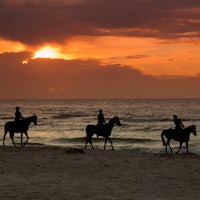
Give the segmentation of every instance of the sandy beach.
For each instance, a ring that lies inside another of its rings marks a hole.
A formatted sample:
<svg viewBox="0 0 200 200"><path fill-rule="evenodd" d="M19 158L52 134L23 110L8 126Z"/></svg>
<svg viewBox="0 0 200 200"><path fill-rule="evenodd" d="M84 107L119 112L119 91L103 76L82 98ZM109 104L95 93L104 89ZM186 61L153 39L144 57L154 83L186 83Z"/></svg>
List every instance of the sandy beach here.
<svg viewBox="0 0 200 200"><path fill-rule="evenodd" d="M109 150L89 150L41 146L27 146L23 148L5 147L0 147L0 189L1 187L0 199L93 199L158 199L200 199L200 156L195 154L185 154L173 155L146 153L137 152L132 150L117 150L113 151Z"/></svg>

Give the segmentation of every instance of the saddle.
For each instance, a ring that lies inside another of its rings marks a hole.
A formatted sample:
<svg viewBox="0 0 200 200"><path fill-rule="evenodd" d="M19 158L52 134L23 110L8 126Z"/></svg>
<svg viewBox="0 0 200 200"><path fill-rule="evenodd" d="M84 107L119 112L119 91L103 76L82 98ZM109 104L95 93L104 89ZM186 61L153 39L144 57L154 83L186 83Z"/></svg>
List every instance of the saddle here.
<svg viewBox="0 0 200 200"><path fill-rule="evenodd" d="M175 140L178 140L178 142L181 138L182 133L183 135L183 130L185 129L173 129L174 131L175 138L174 136Z"/></svg>
<svg viewBox="0 0 200 200"><path fill-rule="evenodd" d="M20 121L14 121L14 127L16 132L20 132L22 127L22 120L18 120Z"/></svg>
<svg viewBox="0 0 200 200"><path fill-rule="evenodd" d="M97 124L96 129L97 138L98 136L102 136L104 131L105 124Z"/></svg>

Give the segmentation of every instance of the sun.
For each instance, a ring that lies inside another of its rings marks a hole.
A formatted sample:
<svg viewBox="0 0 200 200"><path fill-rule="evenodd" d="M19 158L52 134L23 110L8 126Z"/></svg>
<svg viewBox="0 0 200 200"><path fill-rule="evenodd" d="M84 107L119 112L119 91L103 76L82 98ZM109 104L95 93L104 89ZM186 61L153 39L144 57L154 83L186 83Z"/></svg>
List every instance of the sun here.
<svg viewBox="0 0 200 200"><path fill-rule="evenodd" d="M34 56L32 57L33 59L40 58L50 58L52 59L57 58L57 53L55 49L49 46L48 46L46 47L45 47L41 49L40 49L34 53Z"/></svg>

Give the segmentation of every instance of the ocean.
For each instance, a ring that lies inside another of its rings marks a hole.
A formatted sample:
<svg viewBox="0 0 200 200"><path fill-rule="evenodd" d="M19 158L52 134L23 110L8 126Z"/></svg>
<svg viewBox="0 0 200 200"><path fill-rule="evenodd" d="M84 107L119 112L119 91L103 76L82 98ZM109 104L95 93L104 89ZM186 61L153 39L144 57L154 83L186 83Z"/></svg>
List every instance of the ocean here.
<svg viewBox="0 0 200 200"><path fill-rule="evenodd" d="M15 114L15 107L19 105L21 113L25 118L35 114L38 118L38 125L36 126L32 124L29 127L28 133L30 138L27 145L46 145L63 147L84 148L86 135L85 129L88 124L97 124L97 117L99 109L103 110L104 116L107 122L114 116L119 116L122 127L114 126L110 139L111 138L115 150L124 149L132 149L136 151L159 153L164 152L164 148L161 141L161 132L165 129L174 128L173 115L176 114L183 122L186 127L195 124L197 128L197 136L191 135L189 145L189 150L194 153L200 153L200 139L199 135L200 123L200 99L116 99L112 100L0 100L0 127L2 131L2 137L0 137L1 145L4 132L4 124L9 121L13 121ZM104 143L104 138L97 138L95 134L93 141L94 148L99 149L103 149ZM6 146L13 146L8 134L7 134L5 142ZM172 140L171 145L174 150L178 150L179 143ZM15 133L15 140L18 146L20 146L20 134ZM109 142L107 144L107 150L111 149ZM182 152L185 152L185 143L183 146ZM90 144L87 149L91 149Z"/></svg>

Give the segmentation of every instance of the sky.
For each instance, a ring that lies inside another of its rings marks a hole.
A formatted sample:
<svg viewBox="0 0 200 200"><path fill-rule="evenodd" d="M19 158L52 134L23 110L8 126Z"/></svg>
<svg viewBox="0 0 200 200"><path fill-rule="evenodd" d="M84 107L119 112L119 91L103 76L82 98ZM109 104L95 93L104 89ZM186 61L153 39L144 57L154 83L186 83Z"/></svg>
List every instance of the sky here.
<svg viewBox="0 0 200 200"><path fill-rule="evenodd" d="M83 99L98 98L102 99L119 98L200 98L200 1L193 0L93 0L0 0L0 99Z"/></svg>

